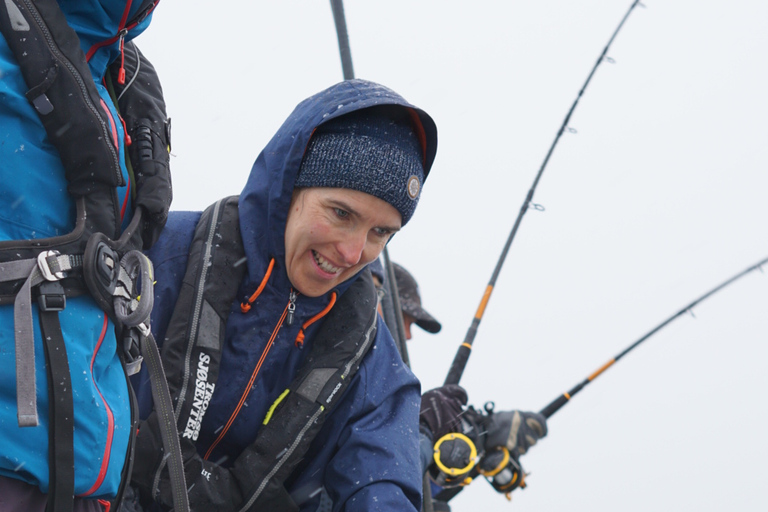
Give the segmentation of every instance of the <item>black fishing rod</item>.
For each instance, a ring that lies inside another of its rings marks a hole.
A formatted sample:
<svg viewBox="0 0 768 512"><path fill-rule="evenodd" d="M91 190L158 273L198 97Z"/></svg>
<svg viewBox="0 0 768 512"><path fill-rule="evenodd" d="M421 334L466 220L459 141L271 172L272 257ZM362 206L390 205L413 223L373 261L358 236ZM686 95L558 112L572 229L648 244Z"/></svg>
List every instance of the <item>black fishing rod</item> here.
<svg viewBox="0 0 768 512"><path fill-rule="evenodd" d="M604 60L609 48L631 13L640 2L635 0L623 18L600 55L567 114L545 158L525 199L488 284L464 340L457 351L446 378L444 384L458 384L461 378L471 352L473 342L487 305L506 257L523 217L530 206L536 189L546 166L560 138L566 129L569 121L579 101L590 82L598 67Z"/></svg>
<svg viewBox="0 0 768 512"><path fill-rule="evenodd" d="M341 0L331 0L331 4L338 40L341 61L344 80L349 80L354 79L354 73L351 55L351 51L345 18L343 3Z"/></svg>
<svg viewBox="0 0 768 512"><path fill-rule="evenodd" d="M699 297L676 313L665 320L599 368L580 383L558 397L540 411L545 418L549 418L569 401L575 395L619 360L643 342L662 329L673 321L681 316L703 301L745 275L759 268L762 272L762 266L768 263L768 258L766 258L742 271Z"/></svg>
<svg viewBox="0 0 768 512"><path fill-rule="evenodd" d="M506 447L502 447L484 454L477 464L471 464L468 468L458 469L466 463L466 454L475 450L474 440L448 433L436 445L444 444L444 450L447 455L440 457L446 472L440 475L454 486L447 486L437 497L448 501L463 490L463 484L456 484L468 478L473 479L481 475L485 477L497 492L504 493L509 497L511 492L518 488L526 487L525 474L518 460L511 456ZM768 263L767 257L725 281L696 299L658 325L598 369L577 385L554 400L539 412L548 419L588 384L636 347L700 303L740 278ZM490 413L493 408L491 403L490 411L486 403L486 410Z"/></svg>

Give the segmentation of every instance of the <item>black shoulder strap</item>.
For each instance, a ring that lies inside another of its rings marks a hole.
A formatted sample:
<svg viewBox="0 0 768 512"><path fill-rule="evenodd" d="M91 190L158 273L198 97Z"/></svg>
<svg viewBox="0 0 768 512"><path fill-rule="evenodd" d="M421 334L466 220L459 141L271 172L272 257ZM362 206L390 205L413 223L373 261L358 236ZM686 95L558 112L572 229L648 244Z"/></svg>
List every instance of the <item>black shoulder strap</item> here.
<svg viewBox="0 0 768 512"><path fill-rule="evenodd" d="M76 200L78 215L75 231L69 236L46 239L43 243L63 252L81 250L91 233L102 233L114 241L121 235L120 207L115 188L126 184L122 173L118 143L114 140L113 127L120 123L120 119L114 119L98 92L77 35L69 25L56 0L6 0L0 3L0 31L14 54L28 89L24 94L36 110L51 142L58 151L64 166L69 192ZM139 168L134 192L136 210L145 209L146 214L123 252L143 245L145 249L153 244L165 223L172 197L168 156L170 141L169 125L159 80L152 66L132 43L125 45L130 52L125 61L133 68L132 82L119 86L119 97L114 104L127 112L128 130L137 141L126 150ZM136 19L130 22L133 27L151 12L157 2L145 0ZM0 252L6 244L0 242Z"/></svg>
<svg viewBox="0 0 768 512"><path fill-rule="evenodd" d="M0 10L0 29L13 52L29 89L26 93L27 99L35 106L50 139L59 152L66 170L70 193L76 196L86 195L101 187L124 186L119 160L119 153L113 142L110 126L110 115L102 105L77 35L69 25L55 0L6 0ZM112 225L97 229L111 237L116 239L116 219L112 218ZM86 145L81 141L92 141Z"/></svg>
<svg viewBox="0 0 768 512"><path fill-rule="evenodd" d="M204 411L202 405L213 392L218 375L224 331L230 309L246 269L238 219L238 197L234 196L219 201L206 210L199 221L190 249L186 273L168 328L162 350L163 363L173 400L178 429L182 437L193 441L197 439Z"/></svg>
<svg viewBox="0 0 768 512"><path fill-rule="evenodd" d="M198 457L193 442L197 440L205 409L215 387L221 360L221 347L230 308L246 270L238 217L238 196L232 196L219 201L205 210L198 223L190 246L186 272L166 333L162 349L162 364L170 393L181 446L186 458L193 456ZM164 494L171 490L166 484L165 461L151 470L153 475L146 475L136 484L152 488L142 490L156 496L161 489L160 499L171 505L172 496Z"/></svg>

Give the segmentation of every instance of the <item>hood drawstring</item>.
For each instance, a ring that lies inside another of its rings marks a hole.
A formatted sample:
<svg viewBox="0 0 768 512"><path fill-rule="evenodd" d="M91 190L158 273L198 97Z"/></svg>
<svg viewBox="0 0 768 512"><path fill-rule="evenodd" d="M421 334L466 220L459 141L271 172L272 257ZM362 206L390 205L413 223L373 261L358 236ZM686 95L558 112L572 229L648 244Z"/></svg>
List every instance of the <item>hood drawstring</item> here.
<svg viewBox="0 0 768 512"><path fill-rule="evenodd" d="M337 292L333 290L331 298L327 306L320 312L305 322L304 322L297 335L295 342L295 346L299 348L303 348L303 345L305 336L304 332L307 327L324 317L332 308L335 304L337 297Z"/></svg>
<svg viewBox="0 0 768 512"><path fill-rule="evenodd" d="M119 39L120 63L118 74L118 84L125 85L126 74L124 64L125 60L124 56L125 54L124 47L125 35L127 34L128 30L124 28L120 31L118 35Z"/></svg>
<svg viewBox="0 0 768 512"><path fill-rule="evenodd" d="M338 295L336 291L333 291L329 302L324 309L305 322L304 322L297 335L295 342L295 346L299 348L303 348L305 333L305 329L328 314L335 304ZM251 308L253 303L263 291L273 270L275 262L275 258L272 258L262 281L254 293L244 302L240 306L242 313L247 313Z"/></svg>
<svg viewBox="0 0 768 512"><path fill-rule="evenodd" d="M271 275L275 263L275 259L273 257L270 261L268 268L262 281L254 293L248 298L246 302L241 302L241 309L242 313L247 313L251 308L252 303L257 299L264 289L268 280Z"/></svg>

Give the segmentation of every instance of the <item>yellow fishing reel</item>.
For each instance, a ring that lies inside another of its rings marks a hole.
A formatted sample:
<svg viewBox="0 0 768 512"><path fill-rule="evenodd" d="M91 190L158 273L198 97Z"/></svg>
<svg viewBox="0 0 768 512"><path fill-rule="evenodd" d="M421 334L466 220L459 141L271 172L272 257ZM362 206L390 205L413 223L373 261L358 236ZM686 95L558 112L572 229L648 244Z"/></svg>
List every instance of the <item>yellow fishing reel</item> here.
<svg viewBox="0 0 768 512"><path fill-rule="evenodd" d="M443 436L435 443L433 456L434 464L430 465L429 472L431 479L441 487L448 488L468 485L477 473L475 467L478 460L478 452L475 443L466 435L454 432Z"/></svg>
<svg viewBox="0 0 768 512"><path fill-rule="evenodd" d="M510 493L518 487L522 488L526 487L524 471L518 461L510 455L509 450L505 447L501 447L484 455L478 466L478 472L484 476L497 492L504 493L508 499L511 499Z"/></svg>

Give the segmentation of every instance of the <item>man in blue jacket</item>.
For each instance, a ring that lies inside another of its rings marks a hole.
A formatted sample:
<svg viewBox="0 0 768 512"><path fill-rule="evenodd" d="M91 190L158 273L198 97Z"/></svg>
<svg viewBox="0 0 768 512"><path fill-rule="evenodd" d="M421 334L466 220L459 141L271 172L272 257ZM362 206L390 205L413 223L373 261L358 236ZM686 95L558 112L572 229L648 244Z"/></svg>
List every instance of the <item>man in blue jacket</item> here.
<svg viewBox="0 0 768 512"><path fill-rule="evenodd" d="M413 215L436 152L436 129L430 117L389 89L365 80L350 80L331 87L301 102L259 155L241 195L219 203L205 212L173 212L158 242L149 254L154 264L156 280L152 328L159 343L163 342L163 361L176 406L191 507L196 510L317 510L323 488L333 502L333 511L416 511L421 505L419 443L420 384L401 360L390 333L376 312L376 295L367 265L378 257L388 241ZM149 408L147 385L137 384L145 420L140 427L133 477L145 504L150 500L170 507L172 499L157 433L157 414ZM220 255L225 243L234 241L231 255Z"/></svg>

